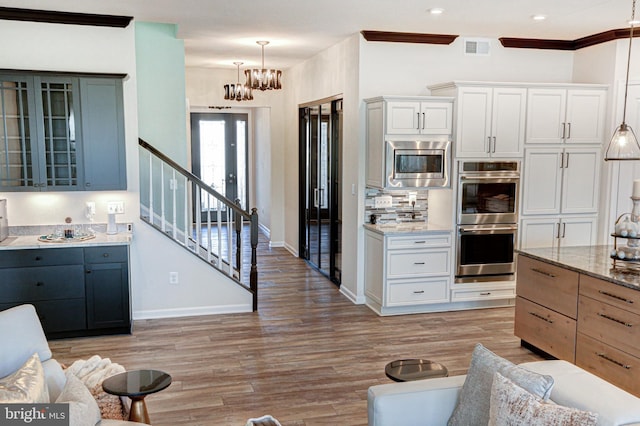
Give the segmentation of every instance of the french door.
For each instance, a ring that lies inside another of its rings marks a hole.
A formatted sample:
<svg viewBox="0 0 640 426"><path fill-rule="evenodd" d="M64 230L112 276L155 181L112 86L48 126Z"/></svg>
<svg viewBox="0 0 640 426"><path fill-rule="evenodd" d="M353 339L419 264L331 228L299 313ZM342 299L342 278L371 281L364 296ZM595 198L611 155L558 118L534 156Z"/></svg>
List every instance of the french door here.
<svg viewBox="0 0 640 426"><path fill-rule="evenodd" d="M299 109L300 155L300 256L335 283L340 285L342 268L341 247L341 170L340 163L342 124L342 100L338 99L305 106Z"/></svg>
<svg viewBox="0 0 640 426"><path fill-rule="evenodd" d="M219 193L234 201L238 200L242 209L247 210L248 181L247 176L248 114L232 113L191 113L191 132L192 138L191 149L193 173ZM216 203L207 202L208 198L201 194L201 202L194 212L194 218L199 214L204 223L209 216L213 220L217 220L218 211ZM221 209L221 220L226 221L226 211Z"/></svg>

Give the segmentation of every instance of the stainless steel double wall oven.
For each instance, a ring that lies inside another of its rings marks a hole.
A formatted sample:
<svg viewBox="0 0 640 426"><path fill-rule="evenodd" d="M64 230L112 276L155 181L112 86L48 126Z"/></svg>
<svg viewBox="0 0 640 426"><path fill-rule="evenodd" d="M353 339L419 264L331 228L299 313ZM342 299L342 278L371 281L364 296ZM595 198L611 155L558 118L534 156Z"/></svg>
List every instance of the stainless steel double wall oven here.
<svg viewBox="0 0 640 426"><path fill-rule="evenodd" d="M520 163L516 161L459 161L458 166L457 211L457 250L456 283L487 281L509 281L514 279L515 269L514 251L517 239L518 202L520 179Z"/></svg>

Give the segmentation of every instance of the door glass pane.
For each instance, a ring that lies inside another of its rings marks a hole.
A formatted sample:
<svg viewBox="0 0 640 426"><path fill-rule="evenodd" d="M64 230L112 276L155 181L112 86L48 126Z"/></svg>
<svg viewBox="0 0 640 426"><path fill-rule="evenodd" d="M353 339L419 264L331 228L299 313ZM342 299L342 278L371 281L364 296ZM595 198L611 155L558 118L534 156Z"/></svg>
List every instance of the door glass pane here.
<svg viewBox="0 0 640 426"><path fill-rule="evenodd" d="M44 121L44 133L47 186L77 186L77 170L75 125L73 97L73 85L69 83L56 83L45 82L41 83Z"/></svg>
<svg viewBox="0 0 640 426"><path fill-rule="evenodd" d="M27 83L16 81L0 81L0 186L33 186L32 163L33 152L30 131L30 119L27 98Z"/></svg>
<svg viewBox="0 0 640 426"><path fill-rule="evenodd" d="M239 119L240 120L236 120L236 135L237 157L237 197L240 201L240 205L242 209L247 210L247 179L246 175L247 165L247 154L246 150L247 132L247 121Z"/></svg>
<svg viewBox="0 0 640 426"><path fill-rule="evenodd" d="M225 163L225 121L199 120L200 136L200 178L213 189L223 195L225 195L225 178L226 174ZM201 211L205 212L208 208L215 209L215 203L208 203L206 193L202 191L201 202Z"/></svg>

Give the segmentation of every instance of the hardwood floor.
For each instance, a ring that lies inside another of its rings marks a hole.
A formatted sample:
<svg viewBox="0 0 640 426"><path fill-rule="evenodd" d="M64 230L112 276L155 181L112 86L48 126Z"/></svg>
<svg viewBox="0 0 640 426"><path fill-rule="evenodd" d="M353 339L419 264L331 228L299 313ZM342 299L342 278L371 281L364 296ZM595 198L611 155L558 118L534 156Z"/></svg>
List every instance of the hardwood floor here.
<svg viewBox="0 0 640 426"><path fill-rule="evenodd" d="M248 418L271 414L285 426L340 425L367 425L366 390L372 385L391 382L384 374L385 364L396 359L421 357L444 363L452 375L465 374L473 347L478 342L516 363L541 359L521 346L513 333L514 308L507 308L387 317L379 317L366 307L352 304L331 282L283 249L270 249L262 242L259 249L260 293L259 312L253 313L135 321L133 335L58 340L49 342L55 358L66 364L98 354L131 369L150 368L164 370L172 375L173 383L165 390L146 397L148 409L153 425L235 425L244 426Z"/></svg>

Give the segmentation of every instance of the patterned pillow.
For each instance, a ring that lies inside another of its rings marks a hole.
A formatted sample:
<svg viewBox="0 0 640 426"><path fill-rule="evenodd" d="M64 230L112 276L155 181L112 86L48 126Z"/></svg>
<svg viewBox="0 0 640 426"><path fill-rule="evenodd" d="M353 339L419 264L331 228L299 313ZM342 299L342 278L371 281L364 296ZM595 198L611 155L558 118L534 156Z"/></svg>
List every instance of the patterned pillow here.
<svg viewBox="0 0 640 426"><path fill-rule="evenodd" d="M466 378L461 391L457 406L448 422L448 426L462 426L487 425L489 419L490 397L494 374L498 372L535 395L545 400L549 397L554 380L551 376L535 373L518 366L488 350L482 345L478 343L474 349Z"/></svg>
<svg viewBox="0 0 640 426"><path fill-rule="evenodd" d="M34 353L21 367L20 369L10 375L0 379L0 402L5 403L50 403L49 394L43 368L38 354Z"/></svg>
<svg viewBox="0 0 640 426"><path fill-rule="evenodd" d="M97 424L101 421L101 415L99 406L87 387L73 374L68 371L65 373L67 381L60 395L55 402L58 403L69 403L69 424L73 426L93 426Z"/></svg>
<svg viewBox="0 0 640 426"><path fill-rule="evenodd" d="M569 426L596 426L598 414L588 412L551 403L545 403L496 371L491 391L489 426L504 426L517 425L540 426L556 425Z"/></svg>

